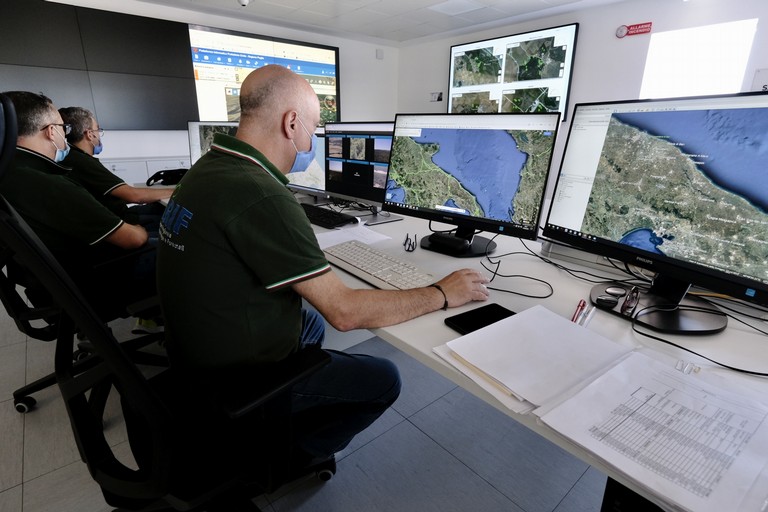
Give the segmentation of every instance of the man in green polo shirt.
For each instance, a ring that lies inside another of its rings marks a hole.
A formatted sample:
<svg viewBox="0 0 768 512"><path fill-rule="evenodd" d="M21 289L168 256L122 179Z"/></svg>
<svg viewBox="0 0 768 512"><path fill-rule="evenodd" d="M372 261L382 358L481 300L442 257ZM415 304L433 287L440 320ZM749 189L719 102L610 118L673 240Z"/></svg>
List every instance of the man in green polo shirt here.
<svg viewBox="0 0 768 512"><path fill-rule="evenodd" d="M302 209L287 187L287 172L303 170L312 161L316 140L313 134L321 118L317 96L307 81L285 68L273 64L251 72L240 88L241 118L236 138L217 133L211 149L189 170L174 193L161 222L158 255L158 289L165 315L167 344L172 363L193 371L206 372L278 361L307 345L322 343L324 322L300 307L303 297L332 325L342 331L395 324L439 309L487 299L486 280L477 270L460 270L438 282L441 289L433 287L401 291L351 289L343 284L327 262ZM339 429L299 442L302 449L313 457L328 457L345 446L353 436L373 422L398 396L400 385L397 369L387 360L331 351L332 362L293 389L293 412L345 404Z"/></svg>
<svg viewBox="0 0 768 512"><path fill-rule="evenodd" d="M25 220L88 296L94 300L94 306L121 306L154 294L154 254L125 260L131 265L111 267L97 276L94 268L98 265L127 255L126 251L143 247L148 239L146 229L125 222L98 202L84 188L67 177L69 169L60 164L70 150L65 137L71 126L64 123L51 100L44 95L25 91L3 92L13 103L16 111L18 128L17 150L9 167L0 180L0 192Z"/></svg>
<svg viewBox="0 0 768 512"><path fill-rule="evenodd" d="M93 114L83 107L68 107L59 109L63 122L72 126L67 138L71 150L63 162L64 166L72 168L67 175L80 184L111 211L127 222L140 225L156 233L160 218L165 207L160 201L170 197L172 190L131 186L104 166L96 156L100 153L103 147L102 138L104 133Z"/></svg>

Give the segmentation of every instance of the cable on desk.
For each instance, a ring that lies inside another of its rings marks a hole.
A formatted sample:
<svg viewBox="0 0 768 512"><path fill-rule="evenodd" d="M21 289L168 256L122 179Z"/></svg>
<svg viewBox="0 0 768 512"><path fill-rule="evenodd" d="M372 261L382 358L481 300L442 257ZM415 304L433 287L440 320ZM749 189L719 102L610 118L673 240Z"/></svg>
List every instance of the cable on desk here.
<svg viewBox="0 0 768 512"><path fill-rule="evenodd" d="M664 343L700 357L718 366L734 371L750 375L764 377L768 377L768 373L755 371L737 367L726 364L711 358L693 350L653 334L639 330L635 320L639 316L646 312L671 310L678 309L690 311L697 311L713 313L711 309L693 306L670 306L666 308L659 306L649 306L639 311L631 320L632 330L639 335ZM722 313L722 315L741 323L754 330L768 336L768 332L747 323L733 315L726 313Z"/></svg>
<svg viewBox="0 0 768 512"><path fill-rule="evenodd" d="M632 277L628 279L617 279L613 277L604 276L587 271L570 268L560 263L556 262L537 253L526 245L525 241L520 240L527 251L533 256L548 264L553 266L557 269L565 272L575 278L594 284L616 282L616 283L635 284L639 281L647 282L647 279L640 279L633 273L627 270L622 269L614 264L612 260L608 259L616 269ZM591 279L576 274L581 274L595 279Z"/></svg>
<svg viewBox="0 0 768 512"><path fill-rule="evenodd" d="M541 299L545 299L553 295L554 290L551 284L544 280L530 276L514 274L507 275L498 273L501 263L501 258L512 255L522 255L529 256L529 254L520 251L497 255L498 261L493 262L487 248L494 239L499 235L497 234L490 239L485 251L484 259L480 262L484 269L492 273L489 282L493 282L496 277L505 278L515 278L524 279L544 284L549 290L545 295L534 295L488 286L486 287L490 290L513 294L529 298ZM487 259L490 265L495 265L494 269L488 268L484 260Z"/></svg>

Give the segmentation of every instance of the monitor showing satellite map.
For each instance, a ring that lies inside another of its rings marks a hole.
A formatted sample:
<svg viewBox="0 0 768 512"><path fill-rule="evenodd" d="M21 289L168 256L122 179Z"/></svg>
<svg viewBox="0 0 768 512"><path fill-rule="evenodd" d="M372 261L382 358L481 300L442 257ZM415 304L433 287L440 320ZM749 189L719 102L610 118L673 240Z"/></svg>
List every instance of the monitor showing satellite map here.
<svg viewBox="0 0 768 512"><path fill-rule="evenodd" d="M522 114L398 114L396 118L384 209L458 226L458 236L472 238L476 229L532 239L536 236L559 117L559 112Z"/></svg>

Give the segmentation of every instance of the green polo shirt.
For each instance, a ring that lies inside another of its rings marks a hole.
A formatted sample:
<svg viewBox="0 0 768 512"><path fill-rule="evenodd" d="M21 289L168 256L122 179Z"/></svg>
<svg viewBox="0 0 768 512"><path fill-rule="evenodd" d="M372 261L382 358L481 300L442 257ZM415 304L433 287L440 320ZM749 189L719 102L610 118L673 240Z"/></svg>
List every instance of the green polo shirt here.
<svg viewBox="0 0 768 512"><path fill-rule="evenodd" d="M165 317L169 352L173 361L187 368L221 368L279 361L297 349L301 329L301 298L291 289L291 284L317 276L330 270L304 212L286 186L288 180L259 151L238 139L217 133L211 150L192 166L174 192L161 222L158 252L158 288Z"/></svg>
<svg viewBox="0 0 768 512"><path fill-rule="evenodd" d="M103 261L105 252L112 254L110 244L101 242L122 225L122 220L105 208L84 188L64 175L70 170L39 154L25 148L18 147L10 166L0 180L0 192L26 221L52 253L70 270L75 265L84 269L92 266L94 262Z"/></svg>
<svg viewBox="0 0 768 512"><path fill-rule="evenodd" d="M120 178L110 171L96 158L86 153L75 146L70 146L70 152L61 164L72 169L67 173L67 176L84 187L102 204L123 219L127 210L127 203L123 200L110 194L113 190L120 186L125 185L125 181Z"/></svg>

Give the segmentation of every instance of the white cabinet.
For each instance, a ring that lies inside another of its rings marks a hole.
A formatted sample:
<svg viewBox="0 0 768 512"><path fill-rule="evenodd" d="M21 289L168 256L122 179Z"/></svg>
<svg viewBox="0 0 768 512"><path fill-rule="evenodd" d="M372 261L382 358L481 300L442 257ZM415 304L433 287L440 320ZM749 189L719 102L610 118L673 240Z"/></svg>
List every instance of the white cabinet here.
<svg viewBox="0 0 768 512"><path fill-rule="evenodd" d="M175 158L152 159L140 160L114 159L104 159L100 162L108 169L129 184L136 184L145 183L149 177L158 171L167 169L190 168L190 162L187 156Z"/></svg>

